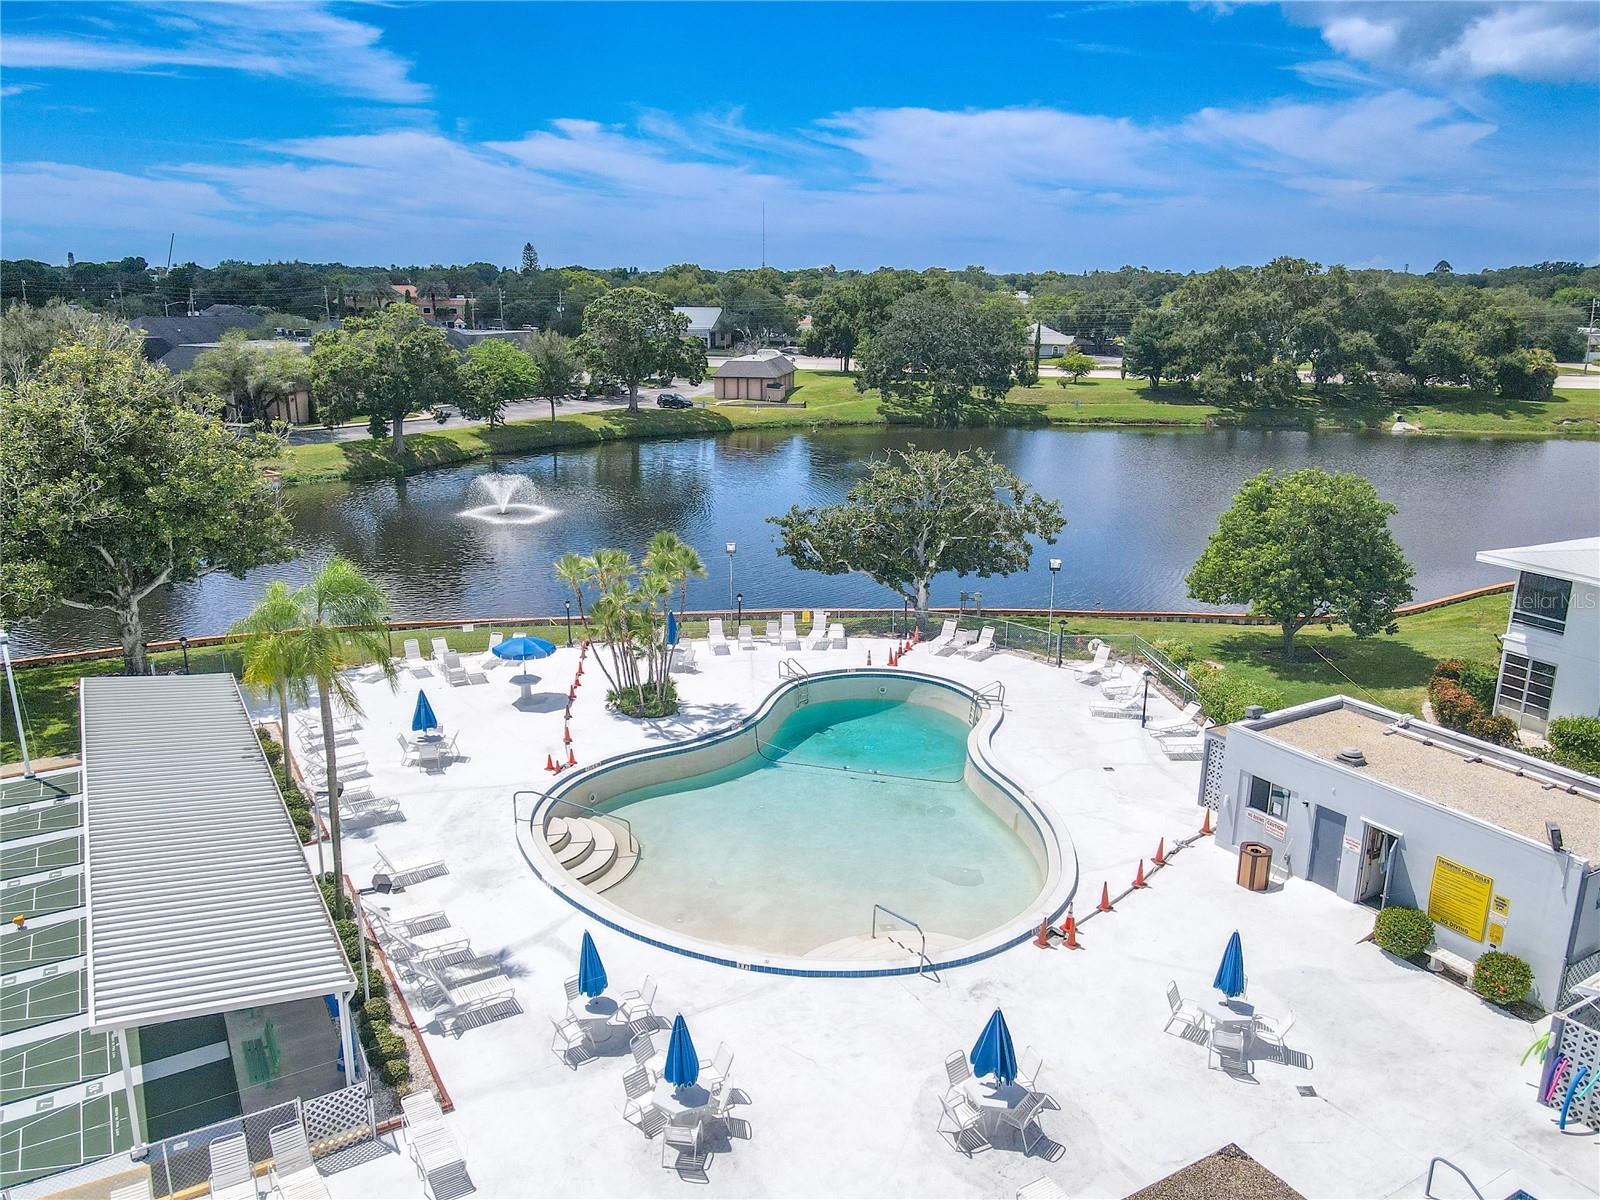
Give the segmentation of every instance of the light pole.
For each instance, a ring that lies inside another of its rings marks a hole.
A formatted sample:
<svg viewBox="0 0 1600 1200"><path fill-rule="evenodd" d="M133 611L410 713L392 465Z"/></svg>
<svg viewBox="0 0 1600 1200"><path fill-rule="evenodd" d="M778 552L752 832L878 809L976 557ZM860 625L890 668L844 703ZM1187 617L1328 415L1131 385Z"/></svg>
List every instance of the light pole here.
<svg viewBox="0 0 1600 1200"><path fill-rule="evenodd" d="M741 591L736 597L737 610L736 623L736 630L741 626L742 618L743 595Z"/></svg>
<svg viewBox="0 0 1600 1200"><path fill-rule="evenodd" d="M189 650L189 640L187 636L180 636L179 640L183 655L184 669L184 674L187 675L191 673L190 669Z"/></svg>
<svg viewBox="0 0 1600 1200"><path fill-rule="evenodd" d="M726 541L725 546L729 568L729 585L730 607L734 604L734 558L738 545L733 541Z"/></svg>
<svg viewBox="0 0 1600 1200"><path fill-rule="evenodd" d="M1149 686L1152 672L1146 667L1142 672L1143 682L1143 690L1141 704L1140 727L1144 728L1146 723L1147 715Z"/></svg>
<svg viewBox="0 0 1600 1200"><path fill-rule="evenodd" d="M564 600L565 612L566 634L566 643L569 648L572 644L571 609L571 600Z"/></svg>
<svg viewBox="0 0 1600 1200"><path fill-rule="evenodd" d="M22 711L19 701L11 660L9 633L0 628L0 659L3 659L3 666L15 721L19 747L24 768L24 777L31 779L35 776L28 747Z"/></svg>
<svg viewBox="0 0 1600 1200"><path fill-rule="evenodd" d="M1062 567L1062 560L1058 558L1051 558L1048 563L1051 578L1049 608L1049 615L1047 619L1047 634L1054 618L1054 608L1057 578Z"/></svg>

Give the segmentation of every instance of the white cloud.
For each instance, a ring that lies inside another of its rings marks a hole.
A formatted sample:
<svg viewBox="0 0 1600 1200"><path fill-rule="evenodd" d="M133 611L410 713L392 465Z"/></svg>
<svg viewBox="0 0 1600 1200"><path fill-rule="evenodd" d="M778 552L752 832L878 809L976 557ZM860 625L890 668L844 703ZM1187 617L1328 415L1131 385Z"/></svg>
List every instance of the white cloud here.
<svg viewBox="0 0 1600 1200"><path fill-rule="evenodd" d="M1600 57L1600 6L1592 3L1533 3L1499 0L1442 0L1432 3L1336 0L1283 5L1286 16L1297 22L1316 26L1331 49L1357 61L1395 72L1404 72L1441 82L1507 76L1526 80L1558 82L1594 80Z"/></svg>
<svg viewBox="0 0 1600 1200"><path fill-rule="evenodd" d="M376 26L338 16L315 4L227 2L174 8L121 6L115 10L122 19L109 36L9 34L0 42L0 65L10 68L111 71L199 68L235 71L311 83L344 93L392 103L412 103L429 98L429 88L409 79L409 63L377 44L382 31Z"/></svg>

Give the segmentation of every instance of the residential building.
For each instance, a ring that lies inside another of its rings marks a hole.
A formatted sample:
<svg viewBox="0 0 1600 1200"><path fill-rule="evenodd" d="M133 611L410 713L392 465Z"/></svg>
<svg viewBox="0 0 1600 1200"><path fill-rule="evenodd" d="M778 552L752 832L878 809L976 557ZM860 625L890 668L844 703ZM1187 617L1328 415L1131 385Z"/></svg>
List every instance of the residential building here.
<svg viewBox="0 0 1600 1200"><path fill-rule="evenodd" d="M201 311L178 316L146 316L134 318L128 324L142 336L142 350L147 360L167 365L176 373L192 365L193 354L187 356L187 364L175 366L167 358L180 348L188 346L211 346L221 341L223 333L235 329L253 331L262 328L262 316L240 305L214 304Z"/></svg>
<svg viewBox="0 0 1600 1200"><path fill-rule="evenodd" d="M1600 536L1553 543L1483 551L1476 556L1478 561L1518 572L1507 631L1501 640L1502 649L1494 712L1514 719L1522 728L1542 734L1551 718L1567 715L1600 715Z"/></svg>
<svg viewBox="0 0 1600 1200"><path fill-rule="evenodd" d="M732 345L732 333L721 325L723 308L714 306L675 306L673 312L690 317L690 324L686 335L700 341L709 349L723 349Z"/></svg>
<svg viewBox="0 0 1600 1200"><path fill-rule="evenodd" d="M728 359L718 365L712 378L714 395L718 399L738 399L783 403L794 390L796 371L793 361L777 351L763 350L752 354Z"/></svg>
<svg viewBox="0 0 1600 1200"><path fill-rule="evenodd" d="M1025 344L1031 350L1036 337L1039 339L1039 355L1041 359L1060 357L1078 348L1078 340L1075 336L1064 334L1044 324L1036 322L1029 325L1026 333Z"/></svg>
<svg viewBox="0 0 1600 1200"><path fill-rule="evenodd" d="M1270 848L1274 875L1305 879L1355 904L1401 904L1425 910L1436 923L1435 945L1469 962L1491 948L1515 954L1534 972L1533 1000L1550 1009L1560 1005L1574 982L1595 973L1600 956L1600 779L1344 696L1335 695L1208 731L1201 783L1201 803L1217 810L1217 843L1233 848L1250 841Z"/></svg>

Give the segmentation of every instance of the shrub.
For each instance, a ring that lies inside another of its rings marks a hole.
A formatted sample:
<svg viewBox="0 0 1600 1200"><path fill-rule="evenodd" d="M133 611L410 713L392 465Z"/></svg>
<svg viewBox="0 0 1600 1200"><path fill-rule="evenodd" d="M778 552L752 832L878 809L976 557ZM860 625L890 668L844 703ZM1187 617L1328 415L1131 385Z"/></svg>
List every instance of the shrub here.
<svg viewBox="0 0 1600 1200"><path fill-rule="evenodd" d="M385 999L375 997L366 1001L361 1007L361 1011L368 1021L378 1025L384 1025L389 1023L393 1020L391 1007Z"/></svg>
<svg viewBox="0 0 1600 1200"><path fill-rule="evenodd" d="M1600 717L1584 715L1561 716L1549 722L1546 737L1552 748L1563 757L1557 761L1588 764L1583 769L1593 772L1600 767Z"/></svg>
<svg viewBox="0 0 1600 1200"><path fill-rule="evenodd" d="M1243 679L1225 669L1196 664L1190 671L1204 715L1214 723L1225 724L1244 719L1246 707L1257 705L1268 711L1283 707L1283 697L1278 691L1262 684Z"/></svg>
<svg viewBox="0 0 1600 1200"><path fill-rule="evenodd" d="M257 734L267 761L276 770L283 760L283 752L282 747L276 739L264 729L258 727Z"/></svg>
<svg viewBox="0 0 1600 1200"><path fill-rule="evenodd" d="M1434 681L1430 688L1429 695L1437 720L1447 728L1464 731L1472 721L1484 715L1481 707L1468 691L1452 679L1441 678Z"/></svg>
<svg viewBox="0 0 1600 1200"><path fill-rule="evenodd" d="M1521 1002L1532 988L1533 976L1528 964L1516 956L1498 951L1488 951L1480 956L1475 963L1472 980L1474 991L1496 1005L1507 1006Z"/></svg>
<svg viewBox="0 0 1600 1200"><path fill-rule="evenodd" d="M1517 744L1518 728L1515 722L1505 716L1489 714L1480 714L1467 721L1465 732L1470 735L1500 746L1511 746Z"/></svg>
<svg viewBox="0 0 1600 1200"><path fill-rule="evenodd" d="M639 690L635 688L614 689L607 692L607 705L622 714L631 717L655 718L672 715L678 712L679 702L674 681L668 678L662 695L658 698L653 688L645 688L644 704L640 704Z"/></svg>
<svg viewBox="0 0 1600 1200"><path fill-rule="evenodd" d="M381 1079L387 1084L394 1087L402 1086L410 1081L412 1077L412 1071L410 1063L404 1059L392 1059L382 1062L378 1068L378 1073Z"/></svg>
<svg viewBox="0 0 1600 1200"><path fill-rule="evenodd" d="M1404 906L1392 905L1382 909L1377 918L1374 931L1374 939L1381 948L1401 958L1410 959L1421 953L1433 940L1435 930L1432 920L1421 910Z"/></svg>
<svg viewBox="0 0 1600 1200"><path fill-rule="evenodd" d="M1181 669L1190 671L1203 660L1201 653L1193 644L1174 638L1150 639L1149 644Z"/></svg>
<svg viewBox="0 0 1600 1200"><path fill-rule="evenodd" d="M358 1002L364 1004L374 999L381 999L387 995L387 983L380 968L370 967L366 974L364 985L357 993Z"/></svg>
<svg viewBox="0 0 1600 1200"><path fill-rule="evenodd" d="M386 1025L374 1027L372 1042L380 1058L385 1060L406 1057L408 1052L404 1039L391 1028Z"/></svg>

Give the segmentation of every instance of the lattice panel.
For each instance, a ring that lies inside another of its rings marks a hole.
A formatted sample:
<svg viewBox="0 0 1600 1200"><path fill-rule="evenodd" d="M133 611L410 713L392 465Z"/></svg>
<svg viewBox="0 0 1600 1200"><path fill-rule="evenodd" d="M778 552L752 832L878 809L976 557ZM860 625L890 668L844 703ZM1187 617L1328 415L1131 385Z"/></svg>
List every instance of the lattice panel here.
<svg viewBox="0 0 1600 1200"><path fill-rule="evenodd" d="M1202 774L1202 790L1201 801L1204 807L1219 811L1223 797L1226 742L1221 737L1207 736L1205 740Z"/></svg>
<svg viewBox="0 0 1600 1200"><path fill-rule="evenodd" d="M324 1154L376 1136L370 1100L365 1084L357 1084L304 1102L303 1112L308 1138L315 1154Z"/></svg>
<svg viewBox="0 0 1600 1200"><path fill-rule="evenodd" d="M1563 973L1562 989L1556 1005L1557 1010L1563 1010L1575 1004L1579 998L1574 988L1577 984L1600 972L1600 952L1596 952L1580 960L1570 963Z"/></svg>
<svg viewBox="0 0 1600 1200"><path fill-rule="evenodd" d="M1576 1089L1583 1095L1575 1096L1568 1111L1568 1127L1577 1124L1592 1128L1600 1126L1600 1083L1596 1083L1596 1073L1600 1071L1600 1027L1600 1004L1591 1003L1564 1017L1556 1052L1556 1060L1560 1065L1547 1092L1540 1099L1559 1112L1564 1104L1580 1070L1585 1071Z"/></svg>

